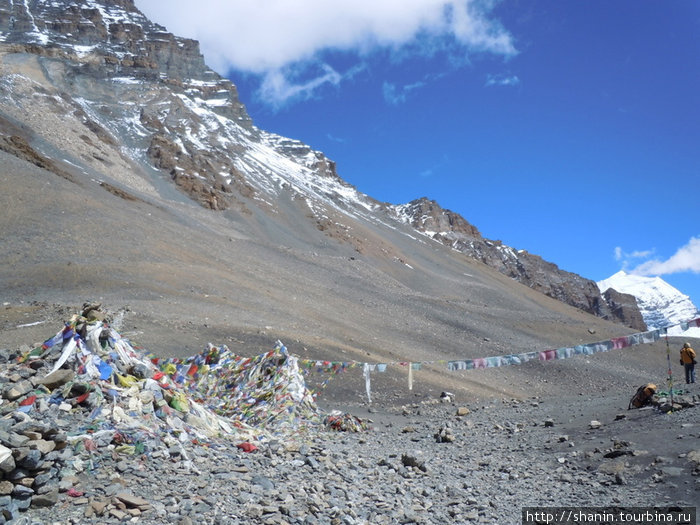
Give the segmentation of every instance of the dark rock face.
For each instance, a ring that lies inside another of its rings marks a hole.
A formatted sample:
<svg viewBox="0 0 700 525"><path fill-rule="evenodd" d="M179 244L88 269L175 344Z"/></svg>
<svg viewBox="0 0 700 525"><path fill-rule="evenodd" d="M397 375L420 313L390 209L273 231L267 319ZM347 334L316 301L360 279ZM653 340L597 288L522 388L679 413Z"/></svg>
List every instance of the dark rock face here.
<svg viewBox="0 0 700 525"><path fill-rule="evenodd" d="M92 56L97 65L108 71L138 71L156 76L162 72L171 78L185 78L196 77L208 69L200 52L198 41L176 37L160 26L149 21L130 0L114 0L99 7L84 7L53 2L33 2L29 12L26 3L16 3L4 0L0 2L0 31L7 34L4 41L8 43L27 44L34 42L41 45L30 48L35 53L38 47L54 52L60 50L69 54ZM47 44L42 38L47 35L50 40ZM85 50L88 46L94 49Z"/></svg>
<svg viewBox="0 0 700 525"><path fill-rule="evenodd" d="M36 57L48 73L48 80L68 104L75 95L97 103L90 118L82 108L73 108L88 130L96 135L102 143L117 150L125 140L112 125L135 120L128 112L136 108L140 113L140 124L151 134L131 133L132 147L146 151L152 166L168 174L179 189L204 206L216 210L225 209L236 202L232 190L248 195L252 192L235 168L225 145L218 144L208 147L191 136L205 134L203 123L182 98L201 101L214 113L234 122L248 133L256 133L234 85L207 67L196 41L177 37L146 18L130 0L113 1L90 7L52 2L13 3L8 0L0 0L0 31L3 35L3 51L19 57ZM4 139L5 151L16 142L16 137ZM143 88L152 89L153 96L144 93Z"/></svg>
<svg viewBox="0 0 700 525"><path fill-rule="evenodd" d="M427 232L440 232L441 238L445 244L450 244L446 241L452 238L457 239L465 236L471 238L482 239L481 235L478 229L467 221L460 215L444 209L435 201L423 197L400 207L403 214L409 219L408 222L415 228L420 231ZM450 232L455 234L451 237Z"/></svg>
<svg viewBox="0 0 700 525"><path fill-rule="evenodd" d="M612 318L609 320L615 320L640 331L647 331L647 326L638 307L636 299L633 295L621 293L611 287L602 294L610 308Z"/></svg>
<svg viewBox="0 0 700 525"><path fill-rule="evenodd" d="M250 127L251 122L243 104L239 101L236 87L206 66L197 41L174 36L163 27L148 20L130 0L107 2L98 9L74 5L66 6L59 2L33 3L30 12L25 4L19 4L6 0L0 0L0 32L5 33L4 44L15 44L15 51L71 60L78 64L83 75L86 70L98 77L126 76L164 82L176 87L184 88L183 80L196 79L201 81L197 87L203 100L214 99L223 103L214 105L222 115ZM195 86L185 86L191 90Z"/></svg>
<svg viewBox="0 0 700 525"><path fill-rule="evenodd" d="M525 285L546 295L599 317L620 322L634 328L647 329L632 295L622 298L620 293L615 298L615 306L608 303L606 298L601 295L596 283L573 273L562 270L556 265L524 250L516 250L504 244L499 240L484 239L476 228L458 214L442 208L439 204L426 198L420 198L397 208L398 216L418 230L428 234L433 238L452 248L478 260Z"/></svg>

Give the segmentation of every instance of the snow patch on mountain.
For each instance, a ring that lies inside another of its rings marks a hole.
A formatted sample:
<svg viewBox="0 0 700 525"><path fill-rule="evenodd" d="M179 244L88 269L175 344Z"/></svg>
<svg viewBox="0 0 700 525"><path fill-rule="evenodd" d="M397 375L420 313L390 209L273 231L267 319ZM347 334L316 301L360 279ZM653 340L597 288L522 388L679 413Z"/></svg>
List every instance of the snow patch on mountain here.
<svg viewBox="0 0 700 525"><path fill-rule="evenodd" d="M597 283L602 293L611 287L619 292L633 295L636 299L644 320L649 329L657 329L679 324L698 317L698 309L692 302L689 297L672 286L659 277L650 277L628 274L622 270L612 276ZM669 335L687 337L700 338L700 328L694 327L684 331L677 326L669 330Z"/></svg>

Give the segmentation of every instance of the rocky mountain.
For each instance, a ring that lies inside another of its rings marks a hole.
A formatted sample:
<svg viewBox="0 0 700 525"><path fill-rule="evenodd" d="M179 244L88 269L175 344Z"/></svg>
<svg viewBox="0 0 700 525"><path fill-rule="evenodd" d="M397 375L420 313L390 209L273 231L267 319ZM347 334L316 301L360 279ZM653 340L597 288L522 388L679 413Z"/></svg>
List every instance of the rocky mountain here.
<svg viewBox="0 0 700 525"><path fill-rule="evenodd" d="M598 282L601 291L607 294L615 291L625 293L635 297L644 320L650 329L663 328L681 323L697 317L698 309L692 302L689 297L672 286L659 277L649 277L629 274L624 271L620 271L607 279ZM691 328L683 333L688 337L700 337L700 328ZM681 330L677 329L671 332L680 336Z"/></svg>
<svg viewBox="0 0 700 525"><path fill-rule="evenodd" d="M47 90L43 97L34 94L34 105L45 109L40 114L71 115L76 122L67 134L59 131L51 145L72 156L71 163L88 162L97 171L106 166L115 181L103 181L104 187L128 192L133 184L128 171L154 172L170 177L178 188L204 206L218 211L233 206L245 212L245 201L252 198L257 206L274 208L281 189L306 202L318 228L359 245L347 230L328 220L324 208L333 208L351 216L364 215L373 219L393 216L426 234L544 294L601 317L627 322L613 314L594 282L565 271L535 255L481 237L478 230L461 217L424 198L401 206L383 205L356 191L337 176L334 163L308 146L255 128L232 83L220 77L206 66L196 41L179 38L145 18L130 0L111 2L37 2L31 4L0 3L0 29L5 47L15 65L37 68L34 76L12 75L5 79L6 101L5 135L0 148L43 165L46 147L32 147L30 137L11 128L17 122L34 129L39 123L23 122L23 109L15 97L23 92ZM52 169L66 176L71 170L53 162ZM98 151L82 152L86 146Z"/></svg>
<svg viewBox="0 0 700 525"><path fill-rule="evenodd" d="M639 331L645 331L649 329L640 311L636 297L628 293L622 293L612 288L607 288L602 295L606 302L610 307L613 314L616 318L620 319L623 324L634 328Z"/></svg>
<svg viewBox="0 0 700 525"><path fill-rule="evenodd" d="M94 298L160 323L162 338L178 333L180 351L199 350L196 332L188 329L195 314L205 329L242 342L266 344L271 337L298 343L304 350L322 349L341 358L363 355L420 359L426 356L486 355L589 341L592 333L620 335L629 329L605 322L613 316L592 283L529 254L483 238L465 220L425 200L403 206L380 203L343 181L331 160L303 143L256 128L241 102L234 85L207 67L195 41L176 37L141 14L132 1L63 0L20 2L0 0L0 197L3 249L0 255L0 288L5 303L38 301L72 305Z"/></svg>
<svg viewBox="0 0 700 525"><path fill-rule="evenodd" d="M497 270L523 284L548 296L600 317L617 321L639 330L646 329L633 297L618 295L614 297L602 295L595 282L573 273L562 270L556 265L524 250L517 250L504 244L499 240L491 240L483 238L477 228L466 221L463 217L449 210L444 209L437 203L424 197L395 208L397 215L400 219L426 235Z"/></svg>

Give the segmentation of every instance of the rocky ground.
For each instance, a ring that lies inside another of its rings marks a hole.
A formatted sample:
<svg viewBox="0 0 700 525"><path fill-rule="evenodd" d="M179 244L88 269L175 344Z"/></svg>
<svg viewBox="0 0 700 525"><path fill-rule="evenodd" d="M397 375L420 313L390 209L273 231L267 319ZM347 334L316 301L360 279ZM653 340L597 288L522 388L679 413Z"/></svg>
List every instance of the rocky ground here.
<svg viewBox="0 0 700 525"><path fill-rule="evenodd" d="M88 452L63 449L64 469L52 507L33 505L19 516L18 523L101 523L126 521L148 523L263 523L267 524L300 523L520 523L521 507L575 505L598 506L697 505L699 488L698 406L668 415L649 409L626 413L623 399L593 408L591 399L511 401L472 407L464 416L461 404L421 403L401 408L378 407L366 415L372 421L370 430L358 433L321 431L271 442L247 454L228 441L188 447L186 458L180 452L145 455L119 453L113 444ZM591 428L591 417L599 418L600 428ZM448 439L438 443L440 433Z"/></svg>
<svg viewBox="0 0 700 525"><path fill-rule="evenodd" d="M364 422L364 431L336 431L319 424L294 433L278 433L263 441L246 440L257 448L246 452L241 437L202 439L154 426L151 432L117 430L104 424L89 403L80 402L75 391L62 403L52 403L48 396L60 387L40 381L48 371L44 362L17 364L15 355L30 348L6 345L4 353L9 362L0 366L3 400L0 406L0 471L0 519L16 523L259 523L266 524L489 523L518 524L524 506L696 506L700 498L700 389L695 385L678 385L672 412L652 406L634 410L626 410L633 391L591 392L547 390L541 395L518 398L471 396L462 393L445 400L433 391L378 393L370 406L358 395L322 394L317 403L325 415L339 409L350 428ZM14 309L14 319L5 311L5 335L19 325L24 313ZM27 331L43 325L22 326Z"/></svg>

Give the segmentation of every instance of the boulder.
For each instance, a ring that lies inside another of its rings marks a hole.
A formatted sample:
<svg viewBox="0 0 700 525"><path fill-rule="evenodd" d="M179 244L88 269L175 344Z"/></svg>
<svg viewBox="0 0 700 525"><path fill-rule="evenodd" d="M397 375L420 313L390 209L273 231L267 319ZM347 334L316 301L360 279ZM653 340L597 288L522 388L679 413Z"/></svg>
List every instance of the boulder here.
<svg viewBox="0 0 700 525"><path fill-rule="evenodd" d="M15 383L12 383L6 386L3 392L3 397L10 401L18 400L17 399L31 391L35 386L28 380L22 380Z"/></svg>
<svg viewBox="0 0 700 525"><path fill-rule="evenodd" d="M69 382L73 379L75 375L73 370L69 369L59 369L49 374L42 379L38 381L37 385L42 385L46 386L49 390L53 390Z"/></svg>
<svg viewBox="0 0 700 525"><path fill-rule="evenodd" d="M14 458L11 449L4 446L0 444L0 470L4 473L8 473L14 470L16 466Z"/></svg>

